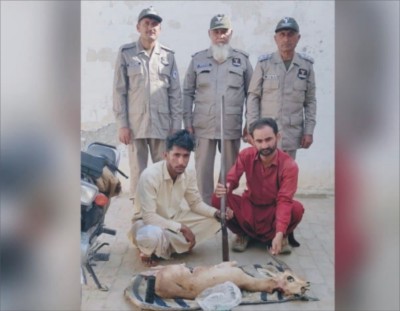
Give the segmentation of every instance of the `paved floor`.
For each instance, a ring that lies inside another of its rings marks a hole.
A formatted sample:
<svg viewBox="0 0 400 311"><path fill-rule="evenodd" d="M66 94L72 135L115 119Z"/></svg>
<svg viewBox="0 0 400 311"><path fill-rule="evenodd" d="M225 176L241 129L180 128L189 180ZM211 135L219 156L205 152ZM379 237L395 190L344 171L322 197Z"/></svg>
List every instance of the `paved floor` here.
<svg viewBox="0 0 400 311"><path fill-rule="evenodd" d="M294 248L292 254L278 256L290 266L295 273L311 282L310 296L318 297L321 301L311 302L289 302L274 304L239 306L233 310L334 310L334 197L297 197L304 204L306 211L302 221L296 231L296 238L301 244L299 248ZM82 298L82 310L138 310L124 296L124 290L129 284L133 274L146 270L138 258L138 252L129 243L126 234L130 226L131 212L131 202L125 194L113 199L106 218L106 225L117 230L117 236L105 236L100 239L110 243L109 249L111 253L109 262L101 262L94 268L101 282L109 287L109 292L98 291L91 277L88 277L88 285L83 285ZM219 233L214 239L196 247L190 255L181 255L173 259L170 263L186 263L191 266L215 264L222 261L221 244L221 237ZM264 263L266 259L266 250L258 245L250 245L247 251L243 253L230 252L230 260L236 260L240 264ZM232 240L233 235L229 234Z"/></svg>

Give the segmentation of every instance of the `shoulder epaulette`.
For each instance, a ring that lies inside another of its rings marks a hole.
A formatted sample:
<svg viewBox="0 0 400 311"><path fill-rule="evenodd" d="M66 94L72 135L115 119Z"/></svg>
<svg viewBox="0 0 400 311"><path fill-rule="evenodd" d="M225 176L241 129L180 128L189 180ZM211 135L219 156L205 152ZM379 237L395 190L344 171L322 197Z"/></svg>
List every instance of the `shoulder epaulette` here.
<svg viewBox="0 0 400 311"><path fill-rule="evenodd" d="M270 54L264 54L260 56L259 55L258 61L261 62L272 58L272 53Z"/></svg>
<svg viewBox="0 0 400 311"><path fill-rule="evenodd" d="M300 57L312 63L314 63L314 59L310 56L303 53L298 53Z"/></svg>
<svg viewBox="0 0 400 311"><path fill-rule="evenodd" d="M234 48L233 51L243 54L244 56L248 58L249 56L249 54L244 51Z"/></svg>
<svg viewBox="0 0 400 311"><path fill-rule="evenodd" d="M175 52L175 51L165 46L160 44L160 48L164 49L165 50L174 54Z"/></svg>
<svg viewBox="0 0 400 311"><path fill-rule="evenodd" d="M132 43L125 44L121 46L120 50L128 49L131 48L135 48L136 46L136 42L132 42Z"/></svg>
<svg viewBox="0 0 400 311"><path fill-rule="evenodd" d="M205 52L207 52L208 49L204 49L206 50L202 50L195 53L190 56L193 57L200 53Z"/></svg>

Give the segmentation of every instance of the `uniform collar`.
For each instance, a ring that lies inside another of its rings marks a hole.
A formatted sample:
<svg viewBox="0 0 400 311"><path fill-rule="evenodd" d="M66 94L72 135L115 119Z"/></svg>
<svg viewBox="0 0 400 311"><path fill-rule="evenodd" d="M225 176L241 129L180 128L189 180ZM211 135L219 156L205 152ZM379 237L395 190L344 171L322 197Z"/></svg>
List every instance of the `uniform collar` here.
<svg viewBox="0 0 400 311"><path fill-rule="evenodd" d="M300 66L301 62L301 60L298 54L296 53L295 52L292 63L295 65Z"/></svg>
<svg viewBox="0 0 400 311"><path fill-rule="evenodd" d="M278 51L276 53L275 51L272 55L272 58L271 58L274 63L283 63L283 61Z"/></svg>
<svg viewBox="0 0 400 311"><path fill-rule="evenodd" d="M279 51L278 51L274 53L273 53L272 57L272 61L275 63L283 63L283 61L279 53ZM294 56L292 62L293 65L300 66L301 60L297 53L295 51Z"/></svg>
<svg viewBox="0 0 400 311"><path fill-rule="evenodd" d="M139 39L137 42L137 54L141 54L141 53L145 54L145 50ZM154 54L160 54L161 48L161 47L158 41L157 40L154 48L153 53Z"/></svg>

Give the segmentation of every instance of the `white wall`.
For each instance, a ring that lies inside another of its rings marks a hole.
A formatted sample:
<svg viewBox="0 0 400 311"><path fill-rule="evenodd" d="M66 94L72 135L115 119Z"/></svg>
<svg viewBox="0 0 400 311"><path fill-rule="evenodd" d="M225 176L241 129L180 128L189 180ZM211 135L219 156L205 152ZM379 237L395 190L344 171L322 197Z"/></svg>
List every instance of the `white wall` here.
<svg viewBox="0 0 400 311"><path fill-rule="evenodd" d="M115 59L120 45L138 40L136 29L137 16L143 8L153 5L163 18L160 42L174 50L182 83L192 54L209 47L208 28L211 17L219 12L231 16L234 33L231 43L234 47L244 50L250 54L250 62L255 66L259 55L274 51L276 47L273 38L275 26L283 16L292 16L299 22L301 37L296 51L307 53L315 59L314 65L317 87L317 125L311 150L298 150L297 161L300 168L299 193L331 193L334 189L334 1L133 1L83 1L81 13L82 99L81 117L82 131L96 131L114 122L112 111L112 90ZM123 152L123 162L126 166L126 153L123 146L118 146ZM218 157L215 165L219 167Z"/></svg>

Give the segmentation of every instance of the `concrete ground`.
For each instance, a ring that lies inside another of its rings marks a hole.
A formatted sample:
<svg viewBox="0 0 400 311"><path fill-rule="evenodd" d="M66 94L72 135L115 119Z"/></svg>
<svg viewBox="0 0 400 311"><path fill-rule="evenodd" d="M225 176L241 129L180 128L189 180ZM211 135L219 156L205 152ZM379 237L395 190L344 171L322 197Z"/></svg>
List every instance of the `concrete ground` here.
<svg viewBox="0 0 400 311"><path fill-rule="evenodd" d="M311 282L311 289L308 294L321 300L305 302L301 301L269 304L238 306L232 310L334 310L334 198L330 196L309 197L296 197L304 204L305 213L302 221L295 232L296 239L301 243L300 247L294 248L291 255L280 255L279 258L286 262L296 274ZM105 235L100 239L111 244L107 247L111 254L109 262L99 262L94 268L102 284L109 286L109 291L105 292L98 290L91 277L88 276L88 285L83 285L82 296L82 310L137 310L134 305L124 298L124 290L130 283L132 275L147 269L140 261L138 255L138 250L131 245L126 236L131 224L130 220L132 215L131 202L126 194L113 198L106 219L106 225L117 230L117 236L111 236ZM222 261L221 243L221 235L217 234L214 238L194 248L191 254L175 256L171 263L185 263L190 266L217 264ZM257 263L261 264L266 263L267 259L266 251L262 246L253 244L243 253L230 252L230 260L236 260L241 265ZM229 233L230 241L234 236ZM163 260L160 264L167 264Z"/></svg>

